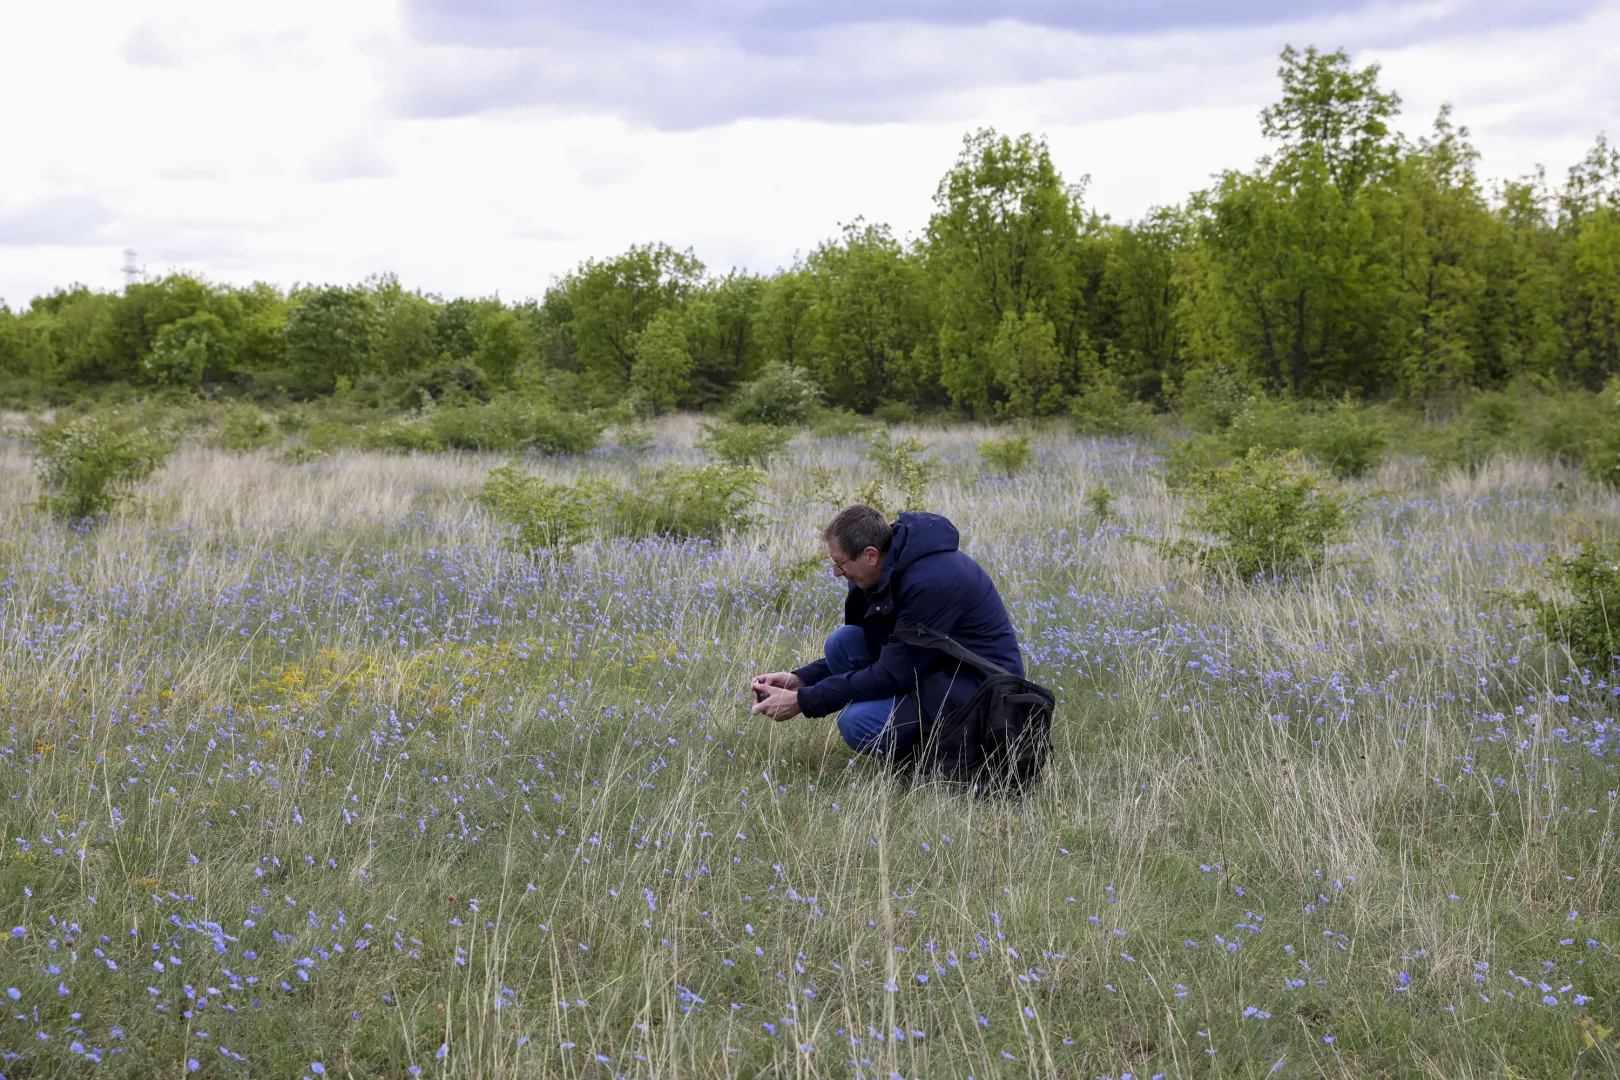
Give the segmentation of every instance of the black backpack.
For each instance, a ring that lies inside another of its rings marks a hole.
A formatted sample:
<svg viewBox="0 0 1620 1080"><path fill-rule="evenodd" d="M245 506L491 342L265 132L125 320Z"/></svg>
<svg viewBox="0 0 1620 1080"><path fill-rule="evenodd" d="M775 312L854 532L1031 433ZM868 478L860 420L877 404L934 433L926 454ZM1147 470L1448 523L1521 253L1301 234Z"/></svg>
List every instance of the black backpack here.
<svg viewBox="0 0 1620 1080"><path fill-rule="evenodd" d="M1055 697L1049 690L970 651L948 635L929 628L911 627L892 631L890 639L911 646L939 651L985 672L986 678L962 707L940 718L924 718L924 739L915 764L918 769L986 790L1027 787L1041 775L1051 754L1050 728L1055 709Z"/></svg>

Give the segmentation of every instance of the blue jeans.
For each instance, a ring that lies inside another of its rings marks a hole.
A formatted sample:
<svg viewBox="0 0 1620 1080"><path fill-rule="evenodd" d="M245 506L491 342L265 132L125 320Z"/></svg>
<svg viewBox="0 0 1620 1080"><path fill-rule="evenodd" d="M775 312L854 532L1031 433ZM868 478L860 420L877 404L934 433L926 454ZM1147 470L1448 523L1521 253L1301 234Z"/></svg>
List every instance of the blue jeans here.
<svg viewBox="0 0 1620 1080"><path fill-rule="evenodd" d="M851 749L861 753L889 757L907 754L919 739L920 729L914 703L907 697L852 702L841 711L837 720L840 733ZM833 632L826 641L824 655L833 674L841 674L869 666L872 662L862 628L846 625Z"/></svg>

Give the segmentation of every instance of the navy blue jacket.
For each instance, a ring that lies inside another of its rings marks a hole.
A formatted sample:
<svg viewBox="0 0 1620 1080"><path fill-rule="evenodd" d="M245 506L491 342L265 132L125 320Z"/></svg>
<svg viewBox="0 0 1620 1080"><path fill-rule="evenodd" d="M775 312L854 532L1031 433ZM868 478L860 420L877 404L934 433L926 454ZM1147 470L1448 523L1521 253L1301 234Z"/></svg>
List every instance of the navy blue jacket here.
<svg viewBox="0 0 1620 1080"><path fill-rule="evenodd" d="M949 635L970 650L1021 676L1024 672L1021 653L1005 607L991 579L973 559L959 550L959 532L949 520L935 513L901 513L877 585L869 591L850 584L845 606L845 623L863 628L872 665L845 674L832 674L824 658L795 671L804 684L797 697L801 711L811 717L826 716L855 701L903 697L902 708L920 708L922 722L930 723L964 704L985 677L980 671L932 650L889 641L895 626L931 628Z"/></svg>

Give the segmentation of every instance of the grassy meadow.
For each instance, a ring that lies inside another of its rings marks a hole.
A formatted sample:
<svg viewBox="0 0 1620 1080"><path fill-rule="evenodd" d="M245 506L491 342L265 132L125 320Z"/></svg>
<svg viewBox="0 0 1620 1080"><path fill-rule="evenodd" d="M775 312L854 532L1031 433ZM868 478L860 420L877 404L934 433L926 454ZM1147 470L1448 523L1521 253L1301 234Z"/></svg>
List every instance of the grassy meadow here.
<svg viewBox="0 0 1620 1080"><path fill-rule="evenodd" d="M268 452L183 448L140 488L138 502L94 532L63 527L29 508L39 494L23 447L0 447L0 913L0 1076L439 1077L1611 1077L1620 1066L1614 689L1576 670L1500 595L1542 584L1542 565L1587 529L1616 526L1620 502L1572 470L1510 458L1451 473L1401 458L1350 484L1362 508L1326 568L1303 580L1260 586L1210 578L1143 541L1179 537L1184 501L1166 488L1154 443L1041 434L1030 469L1010 479L984 466L975 449L988 428L913 429L941 466L925 501L953 519L1006 596L1034 676L1058 692L1057 754L1046 784L1022 801L999 801L887 777L846 750L831 719L771 723L746 714L747 676L811 659L840 618L842 587L815 558L830 505L809 495L815 475L853 488L867 479L860 436L799 437L767 476L758 527L720 542L604 541L534 559L514 552L472 497L503 456L342 452L296 465ZM655 446L528 462L546 477L629 476L648 462L701 460L692 418L657 426Z"/></svg>

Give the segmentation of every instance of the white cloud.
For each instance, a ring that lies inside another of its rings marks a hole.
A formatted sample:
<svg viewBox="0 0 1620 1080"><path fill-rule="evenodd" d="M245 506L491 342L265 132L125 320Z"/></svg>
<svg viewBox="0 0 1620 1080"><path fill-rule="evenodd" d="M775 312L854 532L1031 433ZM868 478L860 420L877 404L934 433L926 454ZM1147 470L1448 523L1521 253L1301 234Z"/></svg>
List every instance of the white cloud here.
<svg viewBox="0 0 1620 1080"><path fill-rule="evenodd" d="M133 15L124 4L67 0L17 8L0 43L0 97L17 103L0 123L8 152L0 162L0 294L13 304L75 280L113 289L124 246L134 247L151 271L187 267L228 281L348 281L392 269L408 284L454 294L536 295L580 260L656 239L692 248L714 268L774 269L860 215L914 236L925 225L934 188L972 125L1045 132L1066 176L1090 174L1092 203L1119 218L1179 199L1223 168L1247 166L1262 149L1255 116L1274 93L1275 52L1285 43L1368 41L1356 58L1384 62L1386 84L1403 92L1410 130L1422 132L1443 100L1475 131L1487 175L1516 175L1543 161L1557 177L1602 128L1619 135L1620 6L1612 2L1569 24L1457 32L1401 46L1413 11L1378 8L1357 27L1330 16L1285 27L1101 36L1000 24L987 30L910 28L867 40L829 29L816 59L879 77L888 63L899 107L881 124L792 112L683 130L653 128L599 102L587 113L555 100L444 119L400 117L391 103L434 63L387 0L258 2L225 6L194 0L152 0ZM782 71L750 68L759 79L797 79L812 93L822 76L785 57ZM972 78L939 79L954 63ZM489 53L449 47L466 61Z"/></svg>

